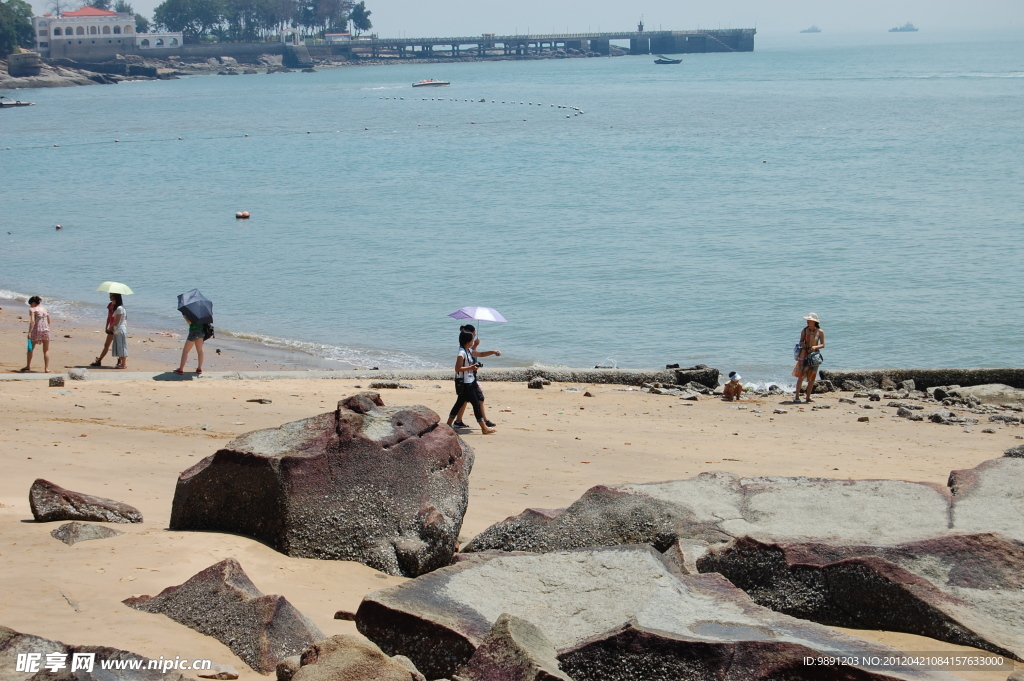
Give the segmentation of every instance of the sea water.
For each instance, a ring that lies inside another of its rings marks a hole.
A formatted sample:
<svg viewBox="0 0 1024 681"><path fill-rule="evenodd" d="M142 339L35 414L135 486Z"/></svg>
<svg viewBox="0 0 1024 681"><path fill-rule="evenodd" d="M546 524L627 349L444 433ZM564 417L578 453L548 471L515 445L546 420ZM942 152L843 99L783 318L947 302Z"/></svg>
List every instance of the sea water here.
<svg viewBox="0 0 1024 681"><path fill-rule="evenodd" d="M0 289L58 300L61 313L102 323L105 295L93 291L104 279L129 283L132 320L176 328L175 294L197 287L214 302L219 330L357 365L389 367L445 367L454 361L458 323L445 315L467 304L494 307L509 321L480 324L484 346L504 351L487 366L540 364L636 367L704 363L760 380L786 377L804 315L817 312L827 335L826 368L978 366L1020 365L1024 334L1020 300L1024 180L1024 41L1016 35L931 36L919 34L760 36L754 53L687 55L680 66L655 66L650 57L371 66L302 73L186 79L16 93L38 105L0 113ZM448 88L410 88L423 77L451 80Z"/></svg>

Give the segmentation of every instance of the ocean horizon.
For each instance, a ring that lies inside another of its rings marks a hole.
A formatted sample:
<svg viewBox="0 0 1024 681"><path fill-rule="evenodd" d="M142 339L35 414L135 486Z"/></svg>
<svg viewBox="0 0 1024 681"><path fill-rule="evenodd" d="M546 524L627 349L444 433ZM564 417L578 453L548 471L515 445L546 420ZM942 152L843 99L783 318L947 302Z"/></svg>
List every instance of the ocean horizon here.
<svg viewBox="0 0 1024 681"><path fill-rule="evenodd" d="M229 78L211 76L17 93L38 105L2 113L0 131L4 183L0 299L41 294L58 315L101 324L106 295L93 291L102 280L124 281L137 292L127 300L133 324L181 330L174 296L196 286L215 302L217 328L244 340L299 351L343 365L422 369L453 364L459 323L445 315L467 304L497 308L510 322L479 325L484 346L504 351L487 366L559 365L640 368L703 363L758 381L786 382L804 314L816 312L827 335L824 368L996 367L1019 364L1024 334L1017 293L1024 229L1024 41L1013 35L825 34L759 36L754 53L685 55L680 66L655 66L649 56L581 59L387 65ZM452 86L424 92L409 85L423 78L444 78Z"/></svg>

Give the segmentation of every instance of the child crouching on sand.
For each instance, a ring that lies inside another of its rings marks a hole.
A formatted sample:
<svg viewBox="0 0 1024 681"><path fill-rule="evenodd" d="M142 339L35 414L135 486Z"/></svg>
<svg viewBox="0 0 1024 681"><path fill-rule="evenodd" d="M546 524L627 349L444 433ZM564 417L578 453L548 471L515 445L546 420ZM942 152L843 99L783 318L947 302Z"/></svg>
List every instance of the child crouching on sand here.
<svg viewBox="0 0 1024 681"><path fill-rule="evenodd" d="M739 400L743 391L743 386L741 382L741 376L736 372L734 371L729 373L729 381L725 384L724 391L724 399L727 401Z"/></svg>

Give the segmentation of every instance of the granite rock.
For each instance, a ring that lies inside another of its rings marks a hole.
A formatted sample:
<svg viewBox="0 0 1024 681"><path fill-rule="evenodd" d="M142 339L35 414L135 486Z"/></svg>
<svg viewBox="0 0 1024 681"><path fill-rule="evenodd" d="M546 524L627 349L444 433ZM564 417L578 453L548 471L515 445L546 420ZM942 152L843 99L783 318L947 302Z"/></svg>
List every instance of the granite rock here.
<svg viewBox="0 0 1024 681"><path fill-rule="evenodd" d="M1024 542L1024 459L1004 457L986 461L971 469L951 471L948 484L953 494L953 503L951 511L951 525L957 532L972 533L997 532Z"/></svg>
<svg viewBox="0 0 1024 681"><path fill-rule="evenodd" d="M74 521L60 526L51 532L51 536L72 547L76 542L108 538L121 535L125 533L109 527Z"/></svg>
<svg viewBox="0 0 1024 681"><path fill-rule="evenodd" d="M542 631L529 622L504 612L499 617L482 643L475 651L466 666L457 672L453 681L574 681L560 671L555 648Z"/></svg>
<svg viewBox="0 0 1024 681"><path fill-rule="evenodd" d="M846 545L788 542L768 543L745 537L711 548L696 563L701 572L718 572L749 595L756 603L779 612L833 626L906 632L984 650L1021 660L1024 655L1024 542L991 533L958 535L892 545Z"/></svg>
<svg viewBox="0 0 1024 681"><path fill-rule="evenodd" d="M109 499L90 495L65 489L49 481L40 478L35 480L29 492L30 507L34 518L40 522L70 520L121 523L143 523L142 514L135 508L127 504Z"/></svg>
<svg viewBox="0 0 1024 681"><path fill-rule="evenodd" d="M414 668L410 670L402 661L393 659L385 654L375 644L350 635L338 635L316 642L302 653L300 666L291 677L292 681L423 681L424 677Z"/></svg>
<svg viewBox="0 0 1024 681"><path fill-rule="evenodd" d="M530 622L554 645L562 672L576 681L675 681L682 679L765 680L769 679L952 680L951 674L902 668L886 671L853 667L844 674L803 665L804 655L892 655L897 651L760 607L718 574L680 576L653 548L633 546L532 555L482 554L395 587L366 595L356 617L359 631L378 644L386 654L406 654L429 679L447 676L468 663L487 640L498 619L505 613Z"/></svg>
<svg viewBox="0 0 1024 681"><path fill-rule="evenodd" d="M474 452L426 406L386 408L376 392L365 392L340 401L337 410L275 428L246 433L180 475L172 507L170 529L233 532L257 538L289 556L357 561L392 575L416 576L451 563L468 500L468 480Z"/></svg>
<svg viewBox="0 0 1024 681"><path fill-rule="evenodd" d="M1018 446L1010 448L1005 451L1003 456L1007 458L1020 458L1024 459L1024 445L1018 445Z"/></svg>
<svg viewBox="0 0 1024 681"><path fill-rule="evenodd" d="M265 595L257 589L235 559L226 559L200 572L181 585L169 587L156 596L139 596L126 599L124 604L141 611L164 615L199 632L221 641L252 668L262 673L272 673L283 659L301 652L325 636L316 625L280 595Z"/></svg>

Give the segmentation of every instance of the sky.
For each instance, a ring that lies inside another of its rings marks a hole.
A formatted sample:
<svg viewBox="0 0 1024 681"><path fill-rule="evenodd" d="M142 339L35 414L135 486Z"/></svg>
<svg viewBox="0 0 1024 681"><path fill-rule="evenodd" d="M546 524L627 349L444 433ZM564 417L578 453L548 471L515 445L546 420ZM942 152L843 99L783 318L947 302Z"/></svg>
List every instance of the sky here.
<svg viewBox="0 0 1024 681"><path fill-rule="evenodd" d="M700 28L756 27L760 33L791 33L814 24L829 32L879 32L911 20L922 31L946 31L988 29L1024 29L1024 0L824 0L651 0L516 0L512 1L478 0L366 0L375 32L384 37L466 36L489 32L497 34L633 30L642 14L648 29L685 30ZM163 0L131 0L136 10L151 17L153 8ZM37 12L45 11L46 0L31 0Z"/></svg>

